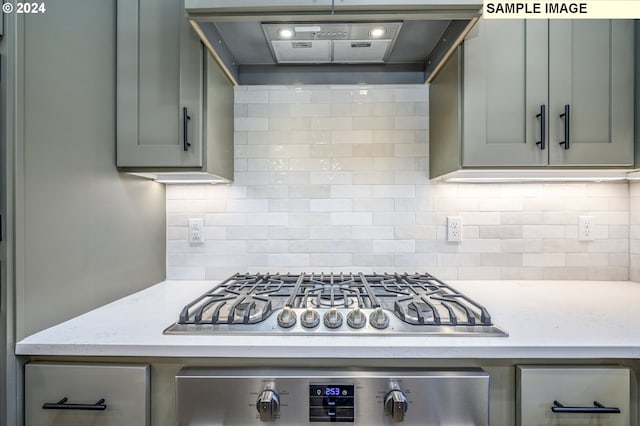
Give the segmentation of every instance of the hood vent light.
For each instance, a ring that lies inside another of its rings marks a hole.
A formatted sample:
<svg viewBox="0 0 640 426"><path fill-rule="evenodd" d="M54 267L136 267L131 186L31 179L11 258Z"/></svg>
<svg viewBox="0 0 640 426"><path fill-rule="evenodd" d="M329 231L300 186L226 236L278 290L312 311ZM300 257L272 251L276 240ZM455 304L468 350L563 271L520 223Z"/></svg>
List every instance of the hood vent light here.
<svg viewBox="0 0 640 426"><path fill-rule="evenodd" d="M383 37L386 33L386 29L384 28L379 28L381 27L377 28L374 28L370 30L369 35L372 38L377 39Z"/></svg>
<svg viewBox="0 0 640 426"><path fill-rule="evenodd" d="M283 39L288 39L292 38L295 34L291 29L285 28L278 31L278 33L279 37Z"/></svg>

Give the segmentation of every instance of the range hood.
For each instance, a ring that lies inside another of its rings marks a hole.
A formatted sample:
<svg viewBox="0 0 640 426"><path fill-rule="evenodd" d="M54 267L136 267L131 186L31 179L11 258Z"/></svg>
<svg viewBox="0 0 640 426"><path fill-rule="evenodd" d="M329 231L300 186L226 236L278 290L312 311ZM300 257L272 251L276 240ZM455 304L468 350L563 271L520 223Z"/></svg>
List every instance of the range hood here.
<svg viewBox="0 0 640 426"><path fill-rule="evenodd" d="M191 24L233 84L417 84L429 82L441 65L461 42L481 13L482 3L465 0L434 0L428 1L406 0L278 0L267 2L263 0L185 0L185 8Z"/></svg>

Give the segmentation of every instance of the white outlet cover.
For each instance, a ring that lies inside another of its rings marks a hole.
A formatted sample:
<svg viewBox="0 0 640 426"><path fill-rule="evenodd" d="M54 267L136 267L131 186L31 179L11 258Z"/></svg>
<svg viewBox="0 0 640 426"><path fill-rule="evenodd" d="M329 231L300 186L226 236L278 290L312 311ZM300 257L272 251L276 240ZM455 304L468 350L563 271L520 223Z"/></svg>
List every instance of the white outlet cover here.
<svg viewBox="0 0 640 426"><path fill-rule="evenodd" d="M190 244L200 244L204 243L205 238L204 237L204 220L201 218L191 218L188 222L188 240Z"/></svg>
<svg viewBox="0 0 640 426"><path fill-rule="evenodd" d="M578 221L578 241L595 241L595 218L592 216L579 216Z"/></svg>
<svg viewBox="0 0 640 426"><path fill-rule="evenodd" d="M447 241L452 242L458 242L462 241L463 237L463 221L461 216L447 216Z"/></svg>

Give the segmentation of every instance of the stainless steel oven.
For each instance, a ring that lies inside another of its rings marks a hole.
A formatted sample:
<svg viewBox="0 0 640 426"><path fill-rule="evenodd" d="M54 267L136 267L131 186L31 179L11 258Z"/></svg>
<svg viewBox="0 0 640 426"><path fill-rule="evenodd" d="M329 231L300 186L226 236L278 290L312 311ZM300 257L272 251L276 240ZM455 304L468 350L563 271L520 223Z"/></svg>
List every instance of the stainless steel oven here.
<svg viewBox="0 0 640 426"><path fill-rule="evenodd" d="M294 369L274 368L266 369L244 368L240 369L184 368L176 376L178 426L208 425L245 426L267 424L287 426L336 423L371 426L400 424L410 426L487 426L489 422L489 375L481 369L438 370L434 369L407 370L385 369Z"/></svg>

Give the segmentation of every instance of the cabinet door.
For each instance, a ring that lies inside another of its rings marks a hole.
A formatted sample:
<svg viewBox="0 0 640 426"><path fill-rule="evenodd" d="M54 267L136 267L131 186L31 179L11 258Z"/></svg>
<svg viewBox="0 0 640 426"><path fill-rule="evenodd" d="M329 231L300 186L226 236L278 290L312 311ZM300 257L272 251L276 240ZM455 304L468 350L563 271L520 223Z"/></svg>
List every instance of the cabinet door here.
<svg viewBox="0 0 640 426"><path fill-rule="evenodd" d="M631 397L630 392L631 378L629 368L620 367L518 366L516 371L517 385L517 426L581 426L588 425L611 426L629 426L631 417L630 408ZM580 407L593 412L553 412L554 400L566 407ZM599 408L594 405L594 400L606 407L619 409L620 413L593 413Z"/></svg>
<svg viewBox="0 0 640 426"><path fill-rule="evenodd" d="M150 374L148 365L82 364L46 363L30 363L25 366L25 424L31 426L120 426L127 425L146 426L150 425Z"/></svg>
<svg viewBox="0 0 640 426"><path fill-rule="evenodd" d="M547 104L547 50L548 22L543 20L481 20L464 43L463 136L463 166L535 166L547 164L547 152L535 143L541 140L542 117L536 117L542 105Z"/></svg>
<svg viewBox="0 0 640 426"><path fill-rule="evenodd" d="M202 45L186 19L182 0L118 0L117 7L117 160L119 167L152 166L176 167L183 166L200 167L202 163ZM185 121L190 146L184 150L184 135ZM190 120L183 120L183 110L186 106Z"/></svg>
<svg viewBox="0 0 640 426"><path fill-rule="evenodd" d="M633 20L552 20L549 25L549 86L550 109L549 119L550 141L550 165L617 165L624 166L633 164L634 60L634 39ZM569 150L559 143L565 140L566 117L559 117L565 110L565 105L569 105L569 119L568 131L570 143Z"/></svg>

